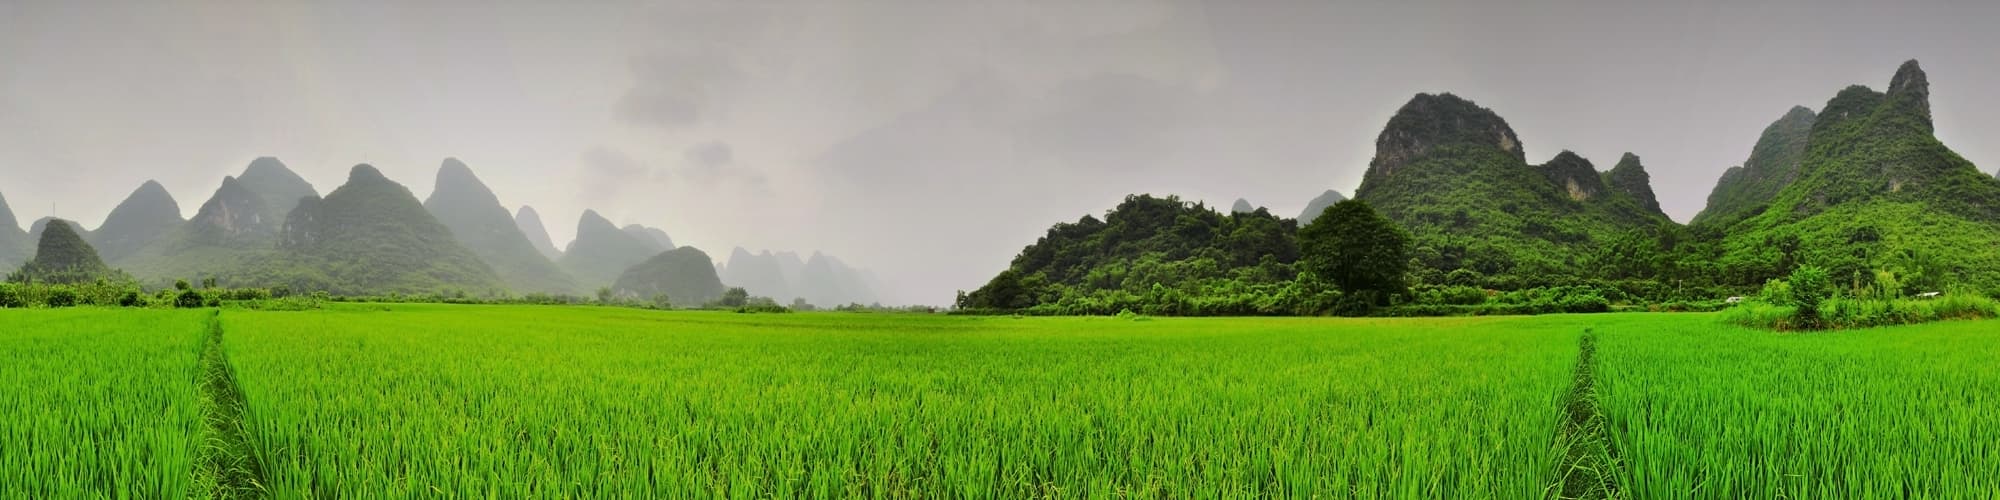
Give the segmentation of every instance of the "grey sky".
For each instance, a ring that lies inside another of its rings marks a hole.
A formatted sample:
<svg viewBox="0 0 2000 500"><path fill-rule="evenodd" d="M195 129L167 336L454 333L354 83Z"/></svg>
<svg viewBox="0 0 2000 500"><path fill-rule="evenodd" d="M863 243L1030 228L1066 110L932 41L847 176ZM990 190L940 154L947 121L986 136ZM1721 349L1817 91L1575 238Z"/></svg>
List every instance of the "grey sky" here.
<svg viewBox="0 0 2000 500"><path fill-rule="evenodd" d="M1450 91L1497 110L1518 130L1534 163L1571 148L1607 169L1623 151L1643 156L1663 205L1678 221L1696 214L1719 173L1745 159L1759 131L1795 104L1818 108L1845 84L1883 88L1902 59L1919 58L1930 75L1940 138L1988 172L2000 162L2000 105L1995 2L1372 2L988 1L750 2L274 2L0 0L0 189L25 221L52 213L93 226L146 178L161 180L189 213L255 156L276 155L326 192L340 184L351 164L368 161L424 197L442 157L461 157L509 204L537 206L561 246L583 208L596 208L616 222L655 225L719 258L732 246L829 252L881 276L892 302L947 303L953 290L976 288L1051 224L1106 210L1129 192L1173 193L1223 206L1238 196L1290 216L1323 189L1354 190L1383 123L1412 93Z"/></svg>

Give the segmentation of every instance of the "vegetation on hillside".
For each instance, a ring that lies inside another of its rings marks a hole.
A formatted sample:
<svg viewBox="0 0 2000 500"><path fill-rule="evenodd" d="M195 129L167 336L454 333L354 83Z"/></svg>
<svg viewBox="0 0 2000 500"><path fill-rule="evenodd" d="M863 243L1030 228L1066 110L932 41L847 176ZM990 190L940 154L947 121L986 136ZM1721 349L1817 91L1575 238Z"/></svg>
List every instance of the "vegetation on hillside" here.
<svg viewBox="0 0 2000 500"><path fill-rule="evenodd" d="M35 256L18 270L8 275L7 281L13 283L36 282L58 284L84 283L108 280L117 281L130 281L129 276L106 265L94 249L63 220L50 220L42 231Z"/></svg>
<svg viewBox="0 0 2000 500"><path fill-rule="evenodd" d="M1309 314L1320 308L1318 290L1295 280L1299 255L1295 222L1262 210L1224 215L1202 204L1145 195L1131 195L1100 219L1088 215L1073 223L1059 224L1015 257L1011 265L981 288L959 296L957 307L975 310L1027 310L1063 314L1111 314L1127 309L1147 314L1213 315L1230 314Z"/></svg>
<svg viewBox="0 0 2000 500"><path fill-rule="evenodd" d="M1735 285L1756 285L1784 275L1799 264L1824 267L1838 281L1867 285L1879 271L1893 272L1936 292L1951 284L1987 291L2000 290L2000 181L1986 175L1935 139L1929 112L1927 79L1914 60L1900 67L1887 94L1854 85L1834 96L1814 121L1798 167L1797 179L1782 186L1767 204L1750 211L1755 214L1715 231L1726 282Z"/></svg>
<svg viewBox="0 0 2000 500"><path fill-rule="evenodd" d="M450 231L425 210L409 190L383 176L376 168L364 164L353 167L347 183L321 199L306 197L286 220L279 255L263 262L267 267L249 269L253 274L239 278L239 282L275 282L300 290L325 290L339 295L390 292L415 293L451 288L479 294L498 294L505 290L493 270L457 242Z"/></svg>
<svg viewBox="0 0 2000 500"><path fill-rule="evenodd" d="M712 260L705 252L693 247L682 247L662 252L623 272L611 288L617 294L676 304L699 305L722 298L726 289L717 274Z"/></svg>

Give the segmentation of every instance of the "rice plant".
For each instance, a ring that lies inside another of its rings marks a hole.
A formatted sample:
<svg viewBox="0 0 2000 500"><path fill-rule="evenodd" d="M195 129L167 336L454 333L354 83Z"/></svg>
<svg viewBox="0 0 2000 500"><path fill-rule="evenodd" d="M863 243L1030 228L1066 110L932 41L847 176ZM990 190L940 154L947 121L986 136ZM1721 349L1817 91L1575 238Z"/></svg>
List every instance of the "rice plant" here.
<svg viewBox="0 0 2000 500"><path fill-rule="evenodd" d="M0 498L179 498L207 495L206 480L195 468L204 433L196 388L197 354L207 313L184 311L85 308L37 310L0 310L0 396Z"/></svg>
<svg viewBox="0 0 2000 500"><path fill-rule="evenodd" d="M1563 395L1569 388L1581 328L1562 319L1478 318L1428 320L1005 318L817 314L769 315L555 308L397 305L391 312L232 312L224 316L230 355L249 406L251 438L274 495L338 498L463 497L1176 497L1538 497L1553 483Z"/></svg>

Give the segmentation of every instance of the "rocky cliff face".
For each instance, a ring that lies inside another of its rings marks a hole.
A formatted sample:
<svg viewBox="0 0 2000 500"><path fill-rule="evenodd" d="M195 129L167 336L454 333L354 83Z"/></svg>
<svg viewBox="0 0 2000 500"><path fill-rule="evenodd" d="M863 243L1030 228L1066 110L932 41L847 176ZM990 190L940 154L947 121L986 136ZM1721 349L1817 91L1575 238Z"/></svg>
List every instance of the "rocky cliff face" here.
<svg viewBox="0 0 2000 500"><path fill-rule="evenodd" d="M1606 190L1602 178L1591 162L1572 152L1565 150L1539 168L1544 177L1564 191L1572 201L1588 201L1601 195Z"/></svg>
<svg viewBox="0 0 2000 500"><path fill-rule="evenodd" d="M1392 177L1403 166L1426 157L1438 149L1453 146L1491 147L1525 163L1521 141L1506 121L1493 112L1452 94L1418 94L1401 108L1378 136L1376 143L1376 155L1369 168L1368 177Z"/></svg>

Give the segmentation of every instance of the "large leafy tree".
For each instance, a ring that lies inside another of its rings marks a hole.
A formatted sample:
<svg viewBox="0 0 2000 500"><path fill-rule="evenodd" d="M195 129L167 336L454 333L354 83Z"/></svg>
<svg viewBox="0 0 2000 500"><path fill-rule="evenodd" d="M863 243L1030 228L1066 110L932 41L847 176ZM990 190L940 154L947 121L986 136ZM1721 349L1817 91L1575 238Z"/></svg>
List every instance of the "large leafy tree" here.
<svg viewBox="0 0 2000 500"><path fill-rule="evenodd" d="M1405 277L1409 270L1410 236L1362 200L1346 200L1329 207L1313 222L1300 230L1298 238L1304 269L1331 283L1350 296L1365 297L1379 305L1391 294L1405 289Z"/></svg>

